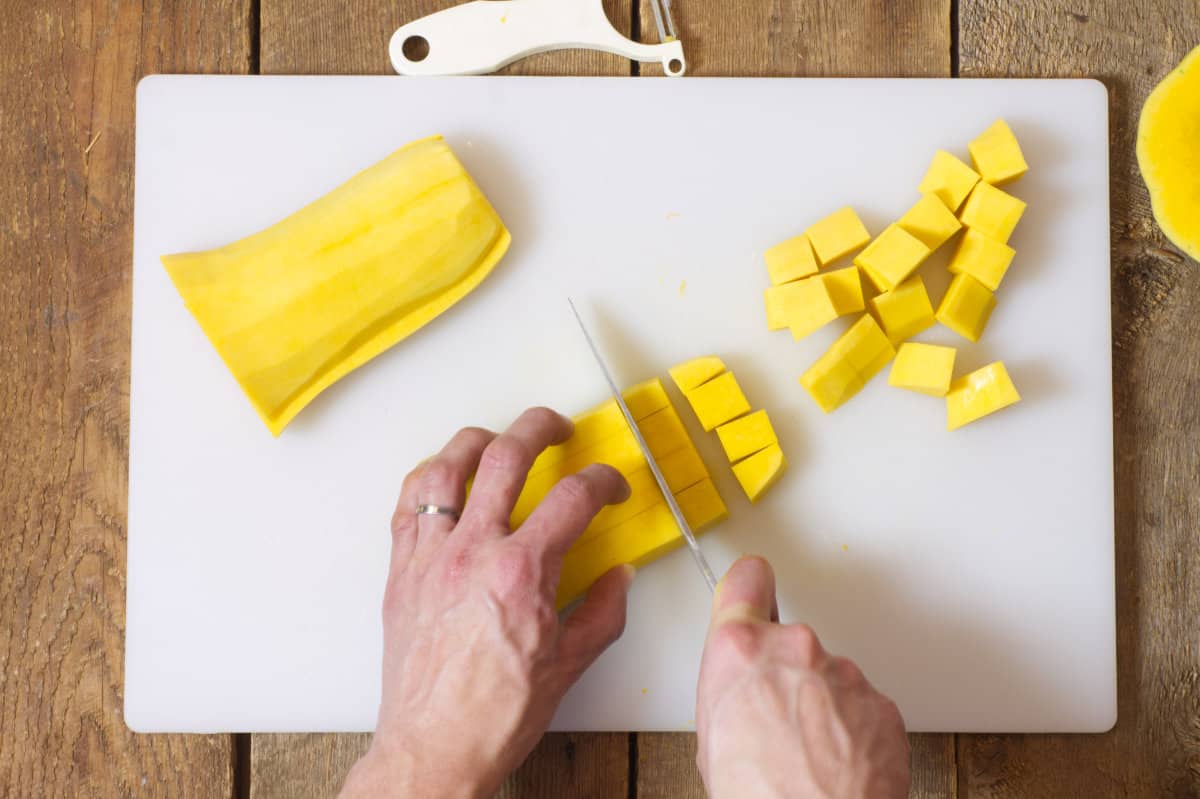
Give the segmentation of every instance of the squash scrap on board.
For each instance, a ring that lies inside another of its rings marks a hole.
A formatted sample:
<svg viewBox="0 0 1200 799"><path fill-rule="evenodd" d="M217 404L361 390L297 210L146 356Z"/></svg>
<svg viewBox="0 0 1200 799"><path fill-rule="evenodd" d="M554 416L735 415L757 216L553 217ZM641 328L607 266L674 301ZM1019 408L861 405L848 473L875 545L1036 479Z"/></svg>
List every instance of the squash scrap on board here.
<svg viewBox="0 0 1200 799"><path fill-rule="evenodd" d="M313 398L340 378L424 326L475 288L492 270L508 249L511 237L499 216L442 137L434 136L408 144L271 227L214 250L162 256L162 263L185 303L270 431L276 436Z"/></svg>

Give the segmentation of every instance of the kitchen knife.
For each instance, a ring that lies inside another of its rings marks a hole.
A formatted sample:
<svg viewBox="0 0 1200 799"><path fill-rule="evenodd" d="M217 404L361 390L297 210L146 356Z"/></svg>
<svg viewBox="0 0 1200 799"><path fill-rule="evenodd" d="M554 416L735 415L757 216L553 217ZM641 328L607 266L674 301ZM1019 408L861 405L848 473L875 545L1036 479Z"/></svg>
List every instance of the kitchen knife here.
<svg viewBox="0 0 1200 799"><path fill-rule="evenodd" d="M696 563L710 591L715 590L716 580L712 570L699 547L696 539L632 415L605 362L572 300L568 297L568 302L583 335L610 389L613 398L619 407L637 442Z"/></svg>

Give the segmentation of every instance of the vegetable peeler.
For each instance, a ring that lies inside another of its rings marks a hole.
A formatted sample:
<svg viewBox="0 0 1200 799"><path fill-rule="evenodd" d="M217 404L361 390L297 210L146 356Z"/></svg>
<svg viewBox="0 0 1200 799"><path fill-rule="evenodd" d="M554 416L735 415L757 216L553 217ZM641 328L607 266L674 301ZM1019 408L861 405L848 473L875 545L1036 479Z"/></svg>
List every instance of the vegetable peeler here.
<svg viewBox="0 0 1200 799"><path fill-rule="evenodd" d="M486 74L532 54L561 49L593 49L644 62L660 61L667 76L678 77L686 72L686 61L670 13L670 0L650 0L660 41L657 45L636 42L620 34L606 17L601 0L475 0L416 19L395 30L388 47L393 68L401 75L417 76Z"/></svg>

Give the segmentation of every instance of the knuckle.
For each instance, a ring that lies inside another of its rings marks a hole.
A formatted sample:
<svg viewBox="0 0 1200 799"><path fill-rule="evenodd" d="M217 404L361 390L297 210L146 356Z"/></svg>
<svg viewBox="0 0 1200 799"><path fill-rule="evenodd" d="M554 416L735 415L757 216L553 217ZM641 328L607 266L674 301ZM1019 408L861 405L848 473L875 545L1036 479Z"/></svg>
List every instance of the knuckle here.
<svg viewBox="0 0 1200 799"><path fill-rule="evenodd" d="M422 473L421 484L427 498L436 498L432 495L445 490L449 486L453 486L458 477L457 470L448 460L438 457L428 463L424 468Z"/></svg>
<svg viewBox="0 0 1200 799"><path fill-rule="evenodd" d="M564 503L575 506L590 507L600 504L597 495L597 488L594 482L580 473L576 473L562 478L556 486L556 490Z"/></svg>
<svg viewBox="0 0 1200 799"><path fill-rule="evenodd" d="M716 631L714 644L717 649L743 663L747 663L756 660L762 652L762 637L759 625L749 621L738 620L725 623Z"/></svg>
<svg viewBox="0 0 1200 799"><path fill-rule="evenodd" d="M866 680L861 670L854 662L847 658L843 657L836 657L831 660L832 668L839 681L848 686L858 687L866 684Z"/></svg>
<svg viewBox="0 0 1200 799"><path fill-rule="evenodd" d="M526 468L532 459L528 446L522 441L514 436L502 435L494 440L484 451L482 458L482 464L488 468L500 471L514 471Z"/></svg>
<svg viewBox="0 0 1200 799"><path fill-rule="evenodd" d="M477 427L466 427L459 430L452 439L452 443L456 445L470 445L476 442L486 440L493 436L491 432L483 428Z"/></svg>
<svg viewBox="0 0 1200 799"><path fill-rule="evenodd" d="M522 413L523 421L539 428L550 427L560 424L562 418L558 413L547 407L541 406L536 406L528 409Z"/></svg>
<svg viewBox="0 0 1200 799"><path fill-rule="evenodd" d="M793 650L803 663L811 665L817 660L821 651L821 646L815 632L807 624L795 624L788 627Z"/></svg>
<svg viewBox="0 0 1200 799"><path fill-rule="evenodd" d="M505 596L527 592L538 585L538 569L534 558L521 547L504 547L499 550L493 561L492 569L495 588Z"/></svg>
<svg viewBox="0 0 1200 799"><path fill-rule="evenodd" d="M421 478L427 464L421 464L408 473L405 477L402 483L401 490L402 495L410 494L419 486Z"/></svg>
<svg viewBox="0 0 1200 799"><path fill-rule="evenodd" d="M416 530L416 523L415 514L412 508L397 506L392 516L390 524L390 529L393 536L404 536L410 534Z"/></svg>

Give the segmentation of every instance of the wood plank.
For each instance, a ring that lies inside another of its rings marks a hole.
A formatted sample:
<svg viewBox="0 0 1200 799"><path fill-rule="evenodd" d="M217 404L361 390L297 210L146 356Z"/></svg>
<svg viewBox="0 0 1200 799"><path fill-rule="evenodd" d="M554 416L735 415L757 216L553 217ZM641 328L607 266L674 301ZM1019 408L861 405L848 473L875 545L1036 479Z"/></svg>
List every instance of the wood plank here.
<svg viewBox="0 0 1200 799"><path fill-rule="evenodd" d="M261 71L266 74L393 74L387 55L387 43L393 31L403 23L457 3L453 0L356 0L344 3L330 3L319 0L261 0ZM500 790L501 797L626 796L628 781L628 736L624 734L580 735L549 734ZM251 795L255 798L328 796L338 788L348 769L369 744L369 736L292 736L254 735L252 744ZM630 75L630 62L602 52L564 51L539 55L506 67L504 74L579 75ZM605 10L617 29L628 36L632 21L631 0L605 0Z"/></svg>
<svg viewBox="0 0 1200 799"><path fill-rule="evenodd" d="M672 6L672 15L688 61L689 76L797 76L848 77L871 76L949 76L951 63L950 0L847 0L835 3L807 2L800 0L741 0L737 2L677 3ZM649 0L641 0L640 28L644 41L657 41L657 31ZM641 74L662 75L661 64L642 64Z"/></svg>
<svg viewBox="0 0 1200 799"><path fill-rule="evenodd" d="M250 65L249 0L198 0L6 3L0 44L0 164L7 179L0 183L3 230L0 234L0 376L0 608L0 796L230 796L234 747L229 736L141 736L130 733L122 719L129 362L135 83L145 73L160 71L246 72Z"/></svg>
<svg viewBox="0 0 1200 799"><path fill-rule="evenodd" d="M1095 736L960 736L958 757L964 793L970 797L1131 796L1194 796L1200 781L1200 668L1195 620L1200 614L1200 552L1195 543L1200 526L1200 499L1194 482L1200 471L1200 417L1196 413L1196 388L1200 383L1200 333L1194 323L1200 310L1200 268L1173 248L1156 228L1134 154L1137 114L1151 87L1200 40L1200 21L1195 0L1165 0L1152 4L1137 3L970 0L960 10L961 73L968 76L1097 77L1104 81L1110 93L1114 392L1119 719L1114 732Z"/></svg>
<svg viewBox="0 0 1200 799"><path fill-rule="evenodd" d="M644 733L637 736L637 796L641 799L703 799L706 795L701 778L695 766L696 738L695 733ZM954 735L910 734L909 739L912 750L912 786L910 796L922 799L951 799L957 796L957 775L955 767Z"/></svg>
<svg viewBox="0 0 1200 799"><path fill-rule="evenodd" d="M692 733L642 733L637 735L637 799L688 799L693 796L702 799L706 794L699 772L696 767L696 735Z"/></svg>
<svg viewBox="0 0 1200 799"><path fill-rule="evenodd" d="M459 4L458 0L354 0L334 4L323 0L261 0L261 64L263 74L394 74L386 51L391 35L401 25L436 11ZM630 61L616 56L592 51L560 51L537 55L510 65L499 74L554 75L630 75ZM604 6L609 19L619 31L628 36L632 19L631 0L604 0Z"/></svg>
<svg viewBox="0 0 1200 799"><path fill-rule="evenodd" d="M597 797L626 796L628 789L628 735L624 733L604 734L573 734L553 733L546 735L528 759L508 780L497 795L499 799L575 797ZM293 799L316 799L336 795L349 768L369 748L371 735L253 735L251 799L286 797Z"/></svg>
<svg viewBox="0 0 1200 799"><path fill-rule="evenodd" d="M545 736L531 755L510 777L497 795L498 799L558 799L562 797L578 797L582 799L608 799L612 797L627 797L629 789L629 759L630 735L626 733L552 733Z"/></svg>
<svg viewBox="0 0 1200 799"><path fill-rule="evenodd" d="M746 0L738 3L676 4L671 9L684 48L690 76L901 76L939 77L951 74L951 0L906 0L884 3L860 0L838 3L816 3L803 0ZM639 735L637 780L638 796L704 797L704 791L695 768L695 737L689 733ZM913 796L931 799L956 796L955 744L953 735L912 735L913 761ZM649 0L641 0L639 26L645 41L657 40L657 32ZM660 65L641 64L642 75L662 75Z"/></svg>
<svg viewBox="0 0 1200 799"><path fill-rule="evenodd" d="M336 796L350 767L369 749L371 738L369 734L356 735L350 734L279 734L263 735L252 735L250 799L263 799L269 797L288 797L294 799L325 799Z"/></svg>

